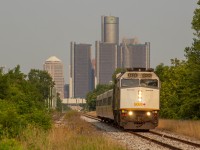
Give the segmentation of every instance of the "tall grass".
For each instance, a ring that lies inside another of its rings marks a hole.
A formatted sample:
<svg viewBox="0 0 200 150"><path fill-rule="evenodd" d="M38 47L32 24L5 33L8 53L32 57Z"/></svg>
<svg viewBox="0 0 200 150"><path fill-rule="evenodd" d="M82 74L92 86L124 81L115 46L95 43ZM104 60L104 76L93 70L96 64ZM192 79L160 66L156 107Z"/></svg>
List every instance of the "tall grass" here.
<svg viewBox="0 0 200 150"><path fill-rule="evenodd" d="M200 121L194 121L190 120L192 121L186 120L173 120L165 119L161 119L159 120L159 124L158 128L161 129L163 129L167 130L181 134L188 136L193 137L200 140Z"/></svg>
<svg viewBox="0 0 200 150"><path fill-rule="evenodd" d="M54 126L50 132L45 132L44 130L37 128L31 127L27 128L27 129L19 138L22 143L23 147L23 149L34 150L38 149L39 150L93 150L123 150L122 146L116 143L110 139L104 138L103 133L99 131L97 131L95 127L89 123L85 122L85 121L80 119L80 114L76 112L72 111L71 111L66 114L62 125L58 126Z"/></svg>

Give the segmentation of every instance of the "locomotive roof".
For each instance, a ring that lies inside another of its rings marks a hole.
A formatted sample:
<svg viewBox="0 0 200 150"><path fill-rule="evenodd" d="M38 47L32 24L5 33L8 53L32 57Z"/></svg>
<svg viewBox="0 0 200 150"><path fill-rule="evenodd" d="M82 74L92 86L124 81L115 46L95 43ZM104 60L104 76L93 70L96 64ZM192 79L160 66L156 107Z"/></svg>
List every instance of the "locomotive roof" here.
<svg viewBox="0 0 200 150"><path fill-rule="evenodd" d="M146 71L130 71L122 72L116 75L116 79L119 79L123 77L127 77L128 75L129 78L134 77L134 78L138 78L138 74L140 77L144 75L147 77L146 75L150 75L149 78L150 76L154 78L158 78L158 77L153 71L149 71L145 70Z"/></svg>

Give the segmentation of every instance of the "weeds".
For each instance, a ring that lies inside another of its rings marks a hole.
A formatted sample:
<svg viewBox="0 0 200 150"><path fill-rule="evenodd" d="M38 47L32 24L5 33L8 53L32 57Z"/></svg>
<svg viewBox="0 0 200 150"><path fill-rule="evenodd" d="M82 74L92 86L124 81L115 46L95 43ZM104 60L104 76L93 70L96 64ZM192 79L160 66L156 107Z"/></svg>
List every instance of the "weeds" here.
<svg viewBox="0 0 200 150"><path fill-rule="evenodd" d="M178 120L171 120L165 119L161 119L159 120L159 124L158 128L161 129L163 129L178 133L184 135L188 136L193 137L200 140L200 121Z"/></svg>
<svg viewBox="0 0 200 150"><path fill-rule="evenodd" d="M29 126L25 132L19 138L22 144L23 148L23 149L34 150L88 150L123 150L122 146L109 139L103 137L102 132L98 131L97 131L95 127L89 123L85 122L84 120L80 119L80 115L79 113L74 111L67 112L60 126L54 126L49 132L45 132L44 130L37 128L36 128Z"/></svg>

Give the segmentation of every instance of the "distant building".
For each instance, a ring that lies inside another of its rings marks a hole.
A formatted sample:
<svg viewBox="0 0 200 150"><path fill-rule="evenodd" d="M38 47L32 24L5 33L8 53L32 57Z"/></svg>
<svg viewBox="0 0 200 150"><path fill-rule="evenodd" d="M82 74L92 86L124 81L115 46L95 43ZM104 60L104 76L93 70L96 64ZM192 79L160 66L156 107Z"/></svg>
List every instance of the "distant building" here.
<svg viewBox="0 0 200 150"><path fill-rule="evenodd" d="M112 80L112 76L115 70L118 66L118 61L117 63L118 56L117 58L118 45L114 43L108 43L100 42L96 41L96 57L95 55L96 61L95 79L95 87L98 84L109 84Z"/></svg>
<svg viewBox="0 0 200 150"><path fill-rule="evenodd" d="M123 40L120 46L121 48L121 64L123 68L150 68L150 44L151 43L147 42L144 44L139 44L138 40L136 39L123 39Z"/></svg>
<svg viewBox="0 0 200 150"><path fill-rule="evenodd" d="M91 44L76 44L75 42L71 42L70 55L70 85L69 90L70 92L69 97L72 98L85 98L87 93L92 90L92 74L91 55Z"/></svg>
<svg viewBox="0 0 200 150"><path fill-rule="evenodd" d="M120 63L121 57L120 50L118 45L119 41L119 19L118 17L110 16L102 16L101 19L101 33L102 31L101 38L101 42L97 41L96 40L95 47L95 52L96 50L95 57L96 62L95 73L95 86L98 84L109 84L111 81L112 83L112 76L116 68L120 67L121 65L121 61Z"/></svg>
<svg viewBox="0 0 200 150"><path fill-rule="evenodd" d="M101 19L101 25L102 29L101 31L102 33L101 38L101 42L112 43L118 44L119 42L119 19L118 17L110 16L102 16Z"/></svg>
<svg viewBox="0 0 200 150"><path fill-rule="evenodd" d="M43 66L44 66L44 70L45 70L50 74L53 79L53 80L55 83L56 92L60 94L60 98L63 99L64 97L64 76L63 65L61 61L61 60L54 56L52 56L46 60Z"/></svg>

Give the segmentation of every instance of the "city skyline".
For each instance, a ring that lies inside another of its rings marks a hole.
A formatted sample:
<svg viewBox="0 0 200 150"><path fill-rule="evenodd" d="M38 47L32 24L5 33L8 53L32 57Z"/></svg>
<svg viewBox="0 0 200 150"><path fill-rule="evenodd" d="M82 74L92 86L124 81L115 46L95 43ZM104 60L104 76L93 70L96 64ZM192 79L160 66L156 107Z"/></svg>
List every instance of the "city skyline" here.
<svg viewBox="0 0 200 150"><path fill-rule="evenodd" d="M27 73L31 68L40 69L42 70L42 64L47 57L54 55L63 60L65 73L65 80L68 84L69 74L68 70L69 62L70 41L74 41L92 44L93 57L94 59L95 41L100 40L101 30L100 32L101 24L100 16L111 14L120 18L120 36L119 41L120 43L123 37L132 38L137 36L142 43L148 40L151 44L151 66L154 67L160 63L168 65L170 64L170 59L173 58L184 59L184 48L191 45L193 36L193 30L190 28L194 10L197 6L196 1L181 0L173 1L166 1L152 0L151 2L143 0L141 1L128 1L125 3L121 1L115 1L115 5L111 2L106 1L96 2L92 2L88 0L84 1L72 1L66 2L61 0L57 1L47 0L41 1L37 0L33 1L18 0L20 1L0 1L0 16L1 20L0 35L0 47L1 51L0 60L0 65L11 69L16 67L18 63L21 67L23 72ZM76 12L72 10L74 7L78 7Z"/></svg>

